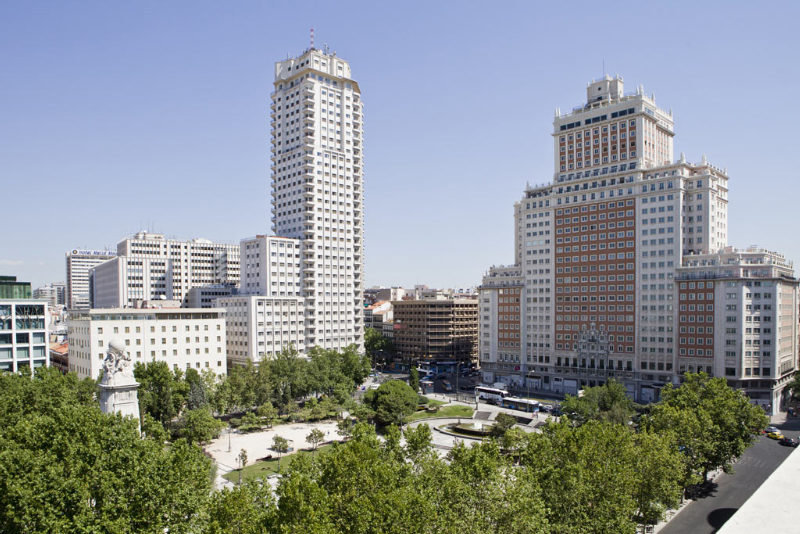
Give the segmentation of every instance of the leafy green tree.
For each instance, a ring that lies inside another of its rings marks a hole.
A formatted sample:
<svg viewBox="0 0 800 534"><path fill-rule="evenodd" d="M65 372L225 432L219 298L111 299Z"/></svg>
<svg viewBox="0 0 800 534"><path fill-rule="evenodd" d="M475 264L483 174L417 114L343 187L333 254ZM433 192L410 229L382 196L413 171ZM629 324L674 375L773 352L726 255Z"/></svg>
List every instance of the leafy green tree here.
<svg viewBox="0 0 800 534"><path fill-rule="evenodd" d="M417 461L422 457L427 456L433 453L432 433L428 425L423 423L413 427L407 426L404 432L406 443L405 447L407 456L413 461Z"/></svg>
<svg viewBox="0 0 800 534"><path fill-rule="evenodd" d="M274 522L274 518L276 505L271 486L267 480L249 480L233 488L226 488L212 493L208 507L208 519L204 532L208 534L266 534L279 531L279 527Z"/></svg>
<svg viewBox="0 0 800 534"><path fill-rule="evenodd" d="M626 387L613 379L609 379L606 383L600 386L586 388L582 397L567 395L561 406L562 413L568 414L569 419L576 424L582 424L589 420L598 420L621 424L627 424L635 413L633 401L628 397Z"/></svg>
<svg viewBox="0 0 800 534"><path fill-rule="evenodd" d="M681 387L675 388L669 383L662 391L662 401L652 407L648 418L644 419L644 426L658 433L670 431L674 434L678 446L687 459L687 479L693 474L699 474L705 482L710 471L720 468L729 473L733 461L739 457L767 425L768 419L760 408L751 404L745 395L729 387L724 377L710 378L704 373L688 373Z"/></svg>
<svg viewBox="0 0 800 534"><path fill-rule="evenodd" d="M198 448L181 439L166 448L162 440L141 437L137 420L101 413L96 401L86 395L88 383L79 381L72 375L63 376L53 370L41 370L34 379L0 374L0 478L0 531L9 533L36 532L195 532L202 529L204 512L211 486L212 464Z"/></svg>
<svg viewBox="0 0 800 534"><path fill-rule="evenodd" d="M134 367L134 376L139 383L138 396L141 414L147 413L163 425L167 425L180 411L183 407L185 398L182 394L183 387L180 387L180 381L164 361L153 361L145 363L137 362Z"/></svg>
<svg viewBox="0 0 800 534"><path fill-rule="evenodd" d="M311 444L313 450L314 452L318 448L319 444L323 442L325 438L325 433L321 430L315 427L306 437L306 441Z"/></svg>
<svg viewBox="0 0 800 534"><path fill-rule="evenodd" d="M278 412L272 404L271 402L267 401L257 408L257 415L263 420L267 427L271 428L278 418Z"/></svg>
<svg viewBox="0 0 800 534"><path fill-rule="evenodd" d="M382 333L375 329L367 328L365 331L364 341L366 353L373 359L381 352L394 352L394 346L390 339L382 335Z"/></svg>
<svg viewBox="0 0 800 534"><path fill-rule="evenodd" d="M503 437L517 422L515 417L503 412L501 412L496 415L495 421L491 428L491 435L495 437Z"/></svg>
<svg viewBox="0 0 800 534"><path fill-rule="evenodd" d="M263 361L269 368L269 372L272 379L272 402L279 410L283 411L298 398L305 396L309 392L308 385L308 362L298 356L297 352L292 346L280 353L273 359Z"/></svg>
<svg viewBox="0 0 800 534"><path fill-rule="evenodd" d="M342 418L337 424L337 433L341 436L345 438L349 438L352 434L352 429L354 425L353 424L352 419L348 418Z"/></svg>
<svg viewBox="0 0 800 534"><path fill-rule="evenodd" d="M190 443L202 443L207 442L217 437L225 426L223 422L213 417L208 407L188 410L182 415L178 425L177 435L185 439Z"/></svg>
<svg viewBox="0 0 800 534"><path fill-rule="evenodd" d="M401 425L405 418L416 410L417 402L417 394L405 382L398 380L390 380L382 384L375 390L370 390L364 397L364 402L370 405L375 411L375 420L379 425L387 426L392 424Z"/></svg>
<svg viewBox="0 0 800 534"><path fill-rule="evenodd" d="M279 453L279 460L278 467L280 472L281 466L280 459L282 458L282 454L288 452L289 448L288 440L280 435L274 435L272 443L272 450Z"/></svg>
<svg viewBox="0 0 800 534"><path fill-rule="evenodd" d="M237 460L239 464L239 475L238 484L241 485L242 479L242 473L247 464L248 458L246 450L242 448L238 456L237 455Z"/></svg>
<svg viewBox="0 0 800 534"><path fill-rule="evenodd" d="M796 372L792 380L786 387L790 390L792 398L795 400L800 399L800 372Z"/></svg>
<svg viewBox="0 0 800 534"><path fill-rule="evenodd" d="M637 514L638 520L642 525L652 525L663 519L666 511L679 505L682 491L684 460L677 448L671 434L657 434L646 430L634 435L637 452L633 455L636 477L634 496L638 510Z"/></svg>
<svg viewBox="0 0 800 534"><path fill-rule="evenodd" d="M637 479L634 456L637 452L633 432L621 425L591 420L575 429L565 421L547 425L542 434L528 434L526 443L520 454L521 464L528 468L548 499L547 517L553 532L572 534L588 532L633 532L635 528L636 501L633 497Z"/></svg>
<svg viewBox="0 0 800 534"><path fill-rule="evenodd" d="M417 368L412 366L410 371L409 378L409 385L415 392L419 391L420 384L420 380L419 375Z"/></svg>

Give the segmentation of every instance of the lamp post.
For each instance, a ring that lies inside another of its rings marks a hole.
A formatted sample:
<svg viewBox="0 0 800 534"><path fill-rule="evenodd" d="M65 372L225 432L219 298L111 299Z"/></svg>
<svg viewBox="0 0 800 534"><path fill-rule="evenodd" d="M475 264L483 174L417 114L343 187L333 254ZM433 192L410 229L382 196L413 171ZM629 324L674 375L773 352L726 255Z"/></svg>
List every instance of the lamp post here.
<svg viewBox="0 0 800 534"><path fill-rule="evenodd" d="M458 399L459 391L460 391L459 386L460 366L461 362L457 360L456 375L456 399Z"/></svg>

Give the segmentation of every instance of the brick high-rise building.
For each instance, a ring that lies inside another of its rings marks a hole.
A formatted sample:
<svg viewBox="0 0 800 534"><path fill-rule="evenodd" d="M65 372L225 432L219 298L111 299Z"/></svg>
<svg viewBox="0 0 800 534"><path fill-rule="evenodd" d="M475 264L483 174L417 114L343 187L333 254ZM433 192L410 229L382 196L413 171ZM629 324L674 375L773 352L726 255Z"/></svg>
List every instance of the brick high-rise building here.
<svg viewBox="0 0 800 534"><path fill-rule="evenodd" d="M394 342L398 355L406 361L417 360L472 362L477 357L477 316L478 302L473 299L421 299L396 301L392 302L394 321Z"/></svg>
<svg viewBox="0 0 800 534"><path fill-rule="evenodd" d="M683 155L674 162L672 113L663 110L640 88L630 94L623 93L623 79L606 77L587 86L587 103L563 115L557 110L554 122L554 175L551 183L526 188L522 199L515 204L515 265L492 268L484 278L480 298L480 356L485 382L505 382L520 389L534 388L561 393L576 393L580 387L598 385L612 377L625 383L632 397L644 402L655 399L663 384L680 381L675 277L685 258L717 252L727 246L727 173L703 160L699 164L688 163ZM519 298L519 312L510 310Z"/></svg>

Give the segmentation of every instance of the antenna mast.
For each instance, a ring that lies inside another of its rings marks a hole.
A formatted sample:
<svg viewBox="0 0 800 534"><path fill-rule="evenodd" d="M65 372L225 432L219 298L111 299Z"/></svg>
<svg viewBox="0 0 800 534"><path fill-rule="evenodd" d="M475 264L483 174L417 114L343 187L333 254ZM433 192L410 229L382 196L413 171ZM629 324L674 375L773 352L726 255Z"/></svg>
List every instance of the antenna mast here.
<svg viewBox="0 0 800 534"><path fill-rule="evenodd" d="M314 29L312 26L310 29L310 49L314 50L314 42L315 38L314 33Z"/></svg>

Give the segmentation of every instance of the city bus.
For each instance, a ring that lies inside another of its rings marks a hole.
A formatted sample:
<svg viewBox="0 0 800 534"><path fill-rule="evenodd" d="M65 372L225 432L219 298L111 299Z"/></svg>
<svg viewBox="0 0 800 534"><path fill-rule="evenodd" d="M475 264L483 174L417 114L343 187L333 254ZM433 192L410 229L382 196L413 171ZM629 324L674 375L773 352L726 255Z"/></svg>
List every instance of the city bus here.
<svg viewBox="0 0 800 534"><path fill-rule="evenodd" d="M479 399L492 404L500 405L505 397L508 396L508 391L496 388L481 386L477 386L475 389L475 396Z"/></svg>
<svg viewBox="0 0 800 534"><path fill-rule="evenodd" d="M502 401L502 407L533 413L538 412L540 408L540 403L534 400L514 397L505 397Z"/></svg>

